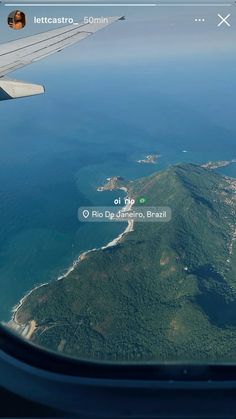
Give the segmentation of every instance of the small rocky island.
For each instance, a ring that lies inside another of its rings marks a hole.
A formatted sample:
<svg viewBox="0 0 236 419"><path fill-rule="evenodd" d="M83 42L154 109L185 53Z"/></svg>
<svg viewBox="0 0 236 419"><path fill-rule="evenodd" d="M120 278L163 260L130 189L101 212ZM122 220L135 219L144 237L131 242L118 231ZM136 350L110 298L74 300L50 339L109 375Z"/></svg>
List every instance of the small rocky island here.
<svg viewBox="0 0 236 419"><path fill-rule="evenodd" d="M137 162L141 164L156 164L158 159L161 156L158 154L151 154L153 155L148 155L143 159L138 160Z"/></svg>
<svg viewBox="0 0 236 419"><path fill-rule="evenodd" d="M201 167L211 170L213 170L221 167L225 167L231 164L232 163L236 163L236 159L232 159L232 160L212 161L210 161L206 163L201 165Z"/></svg>

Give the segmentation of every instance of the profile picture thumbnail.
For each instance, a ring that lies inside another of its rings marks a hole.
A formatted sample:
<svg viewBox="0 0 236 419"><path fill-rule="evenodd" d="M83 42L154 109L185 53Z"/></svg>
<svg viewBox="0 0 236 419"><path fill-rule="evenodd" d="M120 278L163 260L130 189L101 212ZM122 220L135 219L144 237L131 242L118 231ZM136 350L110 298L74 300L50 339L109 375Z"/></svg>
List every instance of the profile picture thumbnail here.
<svg viewBox="0 0 236 419"><path fill-rule="evenodd" d="M19 10L15 10L11 12L8 17L8 25L11 29L15 30L19 30L24 28L26 24L26 20L25 13Z"/></svg>

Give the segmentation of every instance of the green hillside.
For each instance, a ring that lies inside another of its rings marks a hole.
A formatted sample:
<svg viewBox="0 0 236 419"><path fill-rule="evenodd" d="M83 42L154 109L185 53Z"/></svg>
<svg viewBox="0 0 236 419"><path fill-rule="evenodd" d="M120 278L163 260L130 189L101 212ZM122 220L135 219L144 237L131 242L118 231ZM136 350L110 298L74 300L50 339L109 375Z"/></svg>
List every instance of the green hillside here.
<svg viewBox="0 0 236 419"><path fill-rule="evenodd" d="M236 181L196 165L186 164L172 167L166 170L127 184L129 196L134 197L146 196L148 206L169 206L172 210L172 220L167 223L135 223L133 232L128 233L117 246L90 253L69 276L62 280L53 282L36 290L30 294L16 313L15 320L22 325L28 324L31 320L35 320L37 326L31 338L35 342L70 355L89 358L129 361L144 360L231 360L236 358L236 255L234 243L236 227L235 223L236 197Z"/></svg>

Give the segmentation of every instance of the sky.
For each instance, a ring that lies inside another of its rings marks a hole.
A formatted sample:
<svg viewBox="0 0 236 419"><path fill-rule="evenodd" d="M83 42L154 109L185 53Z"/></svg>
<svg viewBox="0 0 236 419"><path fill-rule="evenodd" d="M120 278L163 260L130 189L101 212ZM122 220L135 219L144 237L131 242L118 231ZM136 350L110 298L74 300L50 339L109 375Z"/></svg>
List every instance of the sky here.
<svg viewBox="0 0 236 419"><path fill-rule="evenodd" d="M157 60L167 56L192 55L198 53L205 53L214 50L216 54L223 54L235 50L236 24L236 6L226 7L221 6L207 7L106 7L22 7L27 17L27 26L21 31L13 31L6 25L8 13L12 11L12 6L0 6L0 42L5 42L55 28L60 25L37 25L33 23L34 16L39 17L45 16L56 17L72 17L77 21L82 20L84 16L95 16L95 17L116 15L120 16L125 15L126 21L117 23L83 42L78 47L70 49L67 55L72 62L78 59L85 62L98 61L104 62L111 61L121 63L124 59L129 61L144 59ZM221 27L217 26L220 21L218 13L225 17L229 12L231 27L227 27L224 23ZM205 18L205 23L196 23L195 18ZM75 51L82 51L79 55Z"/></svg>

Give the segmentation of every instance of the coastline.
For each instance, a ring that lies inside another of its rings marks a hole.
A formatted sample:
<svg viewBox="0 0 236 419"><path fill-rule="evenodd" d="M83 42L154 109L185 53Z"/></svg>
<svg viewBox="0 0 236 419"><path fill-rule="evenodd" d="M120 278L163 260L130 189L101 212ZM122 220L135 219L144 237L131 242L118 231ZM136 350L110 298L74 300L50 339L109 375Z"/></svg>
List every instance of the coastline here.
<svg viewBox="0 0 236 419"><path fill-rule="evenodd" d="M73 262L71 266L61 275L51 281L40 284L36 286L25 294L20 300L17 305L14 306L12 310L12 317L10 321L5 324L7 326L18 331L21 335L27 339L30 339L34 333L35 329L37 329L37 325L34 320L35 319L31 319L26 323L20 323L17 318L18 312L21 307L32 292L55 281L63 279L70 275L77 267L81 261L85 260L89 253L117 246L126 234L131 233L134 229L134 221L128 219L126 227L118 236L105 245L97 248L90 249L79 254L79 255ZM126 195L126 198L130 198L129 195L128 187L123 184L118 187L115 183L111 184L110 182L110 187L106 185L103 187L99 187L96 191L111 190L116 189L125 191ZM220 167L233 163L236 163L236 159L228 161L224 161L210 162L200 165L203 167L207 165L220 164L219 168ZM132 209L133 204L129 203L124 206L120 211L128 211ZM106 180L109 182L116 178L110 178ZM216 168L215 167L210 169L212 170Z"/></svg>
<svg viewBox="0 0 236 419"><path fill-rule="evenodd" d="M17 319L17 313L28 297L36 290L44 286L48 285L51 281L40 284L36 286L32 289L28 291L12 309L12 316L10 321L4 324L11 329L13 329L22 335L25 339L30 339L34 332L37 327L35 320L31 320L28 324L20 324ZM124 231L107 244L98 248L90 249L80 254L77 259L75 259L71 266L66 270L64 274L60 275L55 281L59 281L65 278L76 269L80 262L82 262L86 258L88 254L100 250L104 250L108 248L117 246L119 242L123 239L123 237L134 230L134 220L128 220L128 224ZM130 211L133 205L132 203L128 203L123 207L121 211ZM123 186L116 189L121 189L127 193L126 198L129 198L128 193L128 189ZM102 191L102 189L98 187L97 191Z"/></svg>

